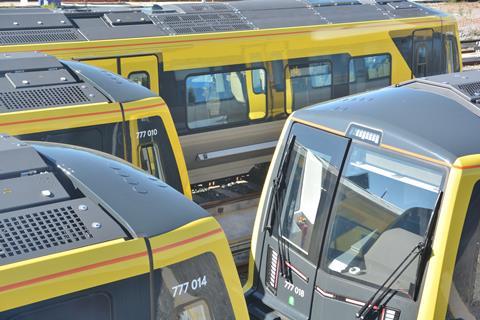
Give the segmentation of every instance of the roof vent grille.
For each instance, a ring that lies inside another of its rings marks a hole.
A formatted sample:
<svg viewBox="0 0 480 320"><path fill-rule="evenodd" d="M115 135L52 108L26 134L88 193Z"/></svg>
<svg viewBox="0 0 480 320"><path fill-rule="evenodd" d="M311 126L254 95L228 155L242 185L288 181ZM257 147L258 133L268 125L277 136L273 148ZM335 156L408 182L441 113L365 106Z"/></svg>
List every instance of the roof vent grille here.
<svg viewBox="0 0 480 320"><path fill-rule="evenodd" d="M232 10L225 4L217 3L213 3L211 4L191 4L190 7L192 10L197 11L227 11Z"/></svg>
<svg viewBox="0 0 480 320"><path fill-rule="evenodd" d="M240 14L233 12L206 13L200 14L172 14L158 15L151 17L155 22L163 27L166 32L177 34L190 34L214 32L248 30L252 30L256 27Z"/></svg>
<svg viewBox="0 0 480 320"><path fill-rule="evenodd" d="M85 225L71 206L66 206L53 209L26 214L14 217L0 219L0 259L7 258L53 248L59 246L73 243L94 238Z"/></svg>
<svg viewBox="0 0 480 320"><path fill-rule="evenodd" d="M4 105L6 109L10 111L58 106L76 104L87 103L91 101L81 88L81 85L72 85L70 86L54 87L12 91L8 92L0 92L0 103Z"/></svg>
<svg viewBox="0 0 480 320"><path fill-rule="evenodd" d="M56 42L79 41L84 41L85 39L79 32L73 29L54 29L34 30L30 30L0 31L0 44L14 44L37 43L51 43Z"/></svg>
<svg viewBox="0 0 480 320"><path fill-rule="evenodd" d="M471 82L473 83L462 84L458 85L458 88L466 93L471 97L480 97L480 82Z"/></svg>

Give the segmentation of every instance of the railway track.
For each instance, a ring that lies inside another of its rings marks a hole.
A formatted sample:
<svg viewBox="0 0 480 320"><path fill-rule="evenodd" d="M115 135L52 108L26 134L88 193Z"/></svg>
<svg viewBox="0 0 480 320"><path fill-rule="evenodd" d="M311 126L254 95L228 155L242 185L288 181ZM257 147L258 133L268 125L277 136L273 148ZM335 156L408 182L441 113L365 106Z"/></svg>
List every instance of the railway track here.
<svg viewBox="0 0 480 320"><path fill-rule="evenodd" d="M463 66L468 69L480 69L480 38L475 38L477 39L473 39L465 40L461 41L462 57Z"/></svg>

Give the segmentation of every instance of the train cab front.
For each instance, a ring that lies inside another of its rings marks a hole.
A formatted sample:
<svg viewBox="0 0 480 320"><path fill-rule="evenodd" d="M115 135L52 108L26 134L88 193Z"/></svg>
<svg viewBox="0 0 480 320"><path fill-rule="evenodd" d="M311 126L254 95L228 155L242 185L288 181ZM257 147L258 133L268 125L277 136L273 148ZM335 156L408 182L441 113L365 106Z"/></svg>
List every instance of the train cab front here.
<svg viewBox="0 0 480 320"><path fill-rule="evenodd" d="M480 227L480 148L475 134L480 128L480 105L472 90L480 85L480 72L464 73L414 80L399 86L337 100L296 112L287 121L275 153L262 195L252 241L252 255L248 281L245 290L251 319L477 319L480 315L479 253Z"/></svg>
<svg viewBox="0 0 480 320"><path fill-rule="evenodd" d="M0 136L0 320L40 320L63 319L76 320L93 319L97 320L244 319L248 317L240 282L226 238L219 224L202 209L156 177L152 176L124 161L102 152L59 144L42 142L26 143L7 135Z"/></svg>

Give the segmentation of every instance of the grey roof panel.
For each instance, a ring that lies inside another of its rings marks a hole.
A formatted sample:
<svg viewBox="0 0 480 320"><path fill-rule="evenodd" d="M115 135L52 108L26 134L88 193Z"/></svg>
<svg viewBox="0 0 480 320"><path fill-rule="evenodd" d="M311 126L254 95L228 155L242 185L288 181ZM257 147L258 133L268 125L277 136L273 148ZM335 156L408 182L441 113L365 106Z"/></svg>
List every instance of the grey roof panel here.
<svg viewBox="0 0 480 320"><path fill-rule="evenodd" d="M14 31L0 31L0 43L8 44L61 42L70 41L98 40L143 37L151 37L181 34L197 34L213 32L238 31L256 29L306 26L329 23L342 23L415 17L422 17L428 15L444 15L436 11L408 1L376 0L260 0L245 0L219 3L191 3L156 5L150 7L118 6L108 6L68 7L64 10L47 13L43 10L36 13L32 9L21 16L27 21L34 22L40 17L52 15L52 24L42 29L43 33L39 33L36 26L29 29ZM61 18L59 14L64 14L76 28L60 28L57 21ZM215 14L222 15L216 19L204 19L200 16L214 16ZM11 11L0 9L0 15Z"/></svg>
<svg viewBox="0 0 480 320"><path fill-rule="evenodd" d="M112 156L76 147L70 147L43 143L34 145L35 149L44 155L52 159L59 166L69 172L69 176L76 182L80 189L89 189L89 193L94 194L101 199L108 205L107 211L116 212L136 235L149 237L165 233L195 220L209 216L207 212L175 190L155 177L149 175L126 162L121 162Z"/></svg>
<svg viewBox="0 0 480 320"><path fill-rule="evenodd" d="M49 69L54 68L63 68L62 64L54 57L43 53L37 52L20 52L16 53L0 53L0 74L2 73L14 71L19 70L23 71L28 70Z"/></svg>
<svg viewBox="0 0 480 320"><path fill-rule="evenodd" d="M8 135L0 134L0 179L8 178L10 177L19 175L23 173L44 171L47 165L44 161L32 147Z"/></svg>
<svg viewBox="0 0 480 320"><path fill-rule="evenodd" d="M69 195L56 178L51 172L45 172L41 174L28 175L0 180L0 190L5 190L0 195L0 212L17 210L23 207L34 206L60 201L68 200Z"/></svg>
<svg viewBox="0 0 480 320"><path fill-rule="evenodd" d="M20 14L15 13L7 15L3 15L0 21L0 31L11 30L36 29L58 28L62 28L73 27L73 25L69 19L62 13L57 13L50 12L46 13L40 13L35 15L22 13Z"/></svg>
<svg viewBox="0 0 480 320"><path fill-rule="evenodd" d="M430 84L423 79L413 80L397 87L392 87L340 99L297 111L294 116L344 132L352 122L383 131L383 143L416 153L448 163L452 163L459 157L466 155L480 153L480 145L478 141L478 132L480 128L480 112L477 105L469 101L468 97L461 94L452 86L445 85L443 80L451 79L456 82L456 86L478 78L480 71L475 71L476 75L461 79L466 73L427 78L432 82ZM435 85L442 84L442 88Z"/></svg>

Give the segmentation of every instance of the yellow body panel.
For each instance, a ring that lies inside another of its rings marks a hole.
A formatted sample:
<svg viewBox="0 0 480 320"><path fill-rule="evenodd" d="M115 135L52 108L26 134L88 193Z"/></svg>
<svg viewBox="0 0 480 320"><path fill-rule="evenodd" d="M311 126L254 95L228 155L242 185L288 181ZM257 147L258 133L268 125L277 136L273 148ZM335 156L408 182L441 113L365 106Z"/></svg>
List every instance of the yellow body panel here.
<svg viewBox="0 0 480 320"><path fill-rule="evenodd" d="M0 131L13 135L32 133L46 131L72 128L116 122L122 122L122 115L119 103L99 103L97 104L89 104L61 107L21 111L16 112L4 113L0 115Z"/></svg>
<svg viewBox="0 0 480 320"><path fill-rule="evenodd" d="M236 319L249 319L245 301L239 279L226 237L217 221L213 218L209 217L192 222L174 231L150 239L153 256L154 269L158 269L171 264L188 259L206 252L212 252L215 256L225 283L235 315Z"/></svg>
<svg viewBox="0 0 480 320"><path fill-rule="evenodd" d="M110 59L94 59L82 61L86 63L109 71L114 73L118 73L118 68L117 59L113 58L108 58Z"/></svg>
<svg viewBox="0 0 480 320"><path fill-rule="evenodd" d="M139 238L127 241L117 240L67 251L7 265L0 267L0 311L7 310L92 287L147 273L149 272L149 261L144 239Z"/></svg>
<svg viewBox="0 0 480 320"><path fill-rule="evenodd" d="M445 319L451 289L453 274L458 248L471 195L474 185L480 180L480 155L471 155L457 159L454 164L449 174L447 186L445 191L432 245L432 255L429 261L426 274L422 293L420 298L421 302L417 319ZM462 167L466 169L458 169Z"/></svg>

